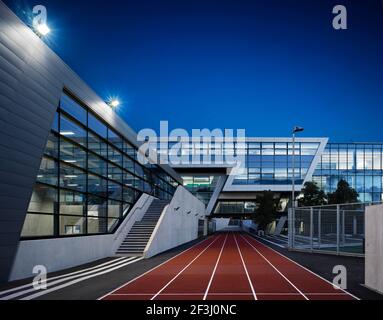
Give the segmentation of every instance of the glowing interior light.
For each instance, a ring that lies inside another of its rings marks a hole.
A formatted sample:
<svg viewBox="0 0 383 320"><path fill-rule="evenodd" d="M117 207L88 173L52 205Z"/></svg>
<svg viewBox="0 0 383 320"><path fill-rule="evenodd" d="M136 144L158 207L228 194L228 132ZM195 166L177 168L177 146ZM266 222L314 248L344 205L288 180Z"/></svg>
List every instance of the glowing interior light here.
<svg viewBox="0 0 383 320"><path fill-rule="evenodd" d="M64 131L60 132L61 135L66 136L71 136L75 135L75 133L70 131Z"/></svg>

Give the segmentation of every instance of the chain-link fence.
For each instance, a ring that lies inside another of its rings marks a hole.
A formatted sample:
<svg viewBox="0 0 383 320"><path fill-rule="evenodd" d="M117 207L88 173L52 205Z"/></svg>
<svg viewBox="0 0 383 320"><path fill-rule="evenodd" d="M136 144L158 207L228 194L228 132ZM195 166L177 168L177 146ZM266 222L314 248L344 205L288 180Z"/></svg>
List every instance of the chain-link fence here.
<svg viewBox="0 0 383 320"><path fill-rule="evenodd" d="M364 223L365 207L373 204L359 204L330 205L329 206L296 208L294 211L290 208L289 215L289 248L293 250L301 250L313 252L320 252L333 253L341 255L347 255L364 256Z"/></svg>

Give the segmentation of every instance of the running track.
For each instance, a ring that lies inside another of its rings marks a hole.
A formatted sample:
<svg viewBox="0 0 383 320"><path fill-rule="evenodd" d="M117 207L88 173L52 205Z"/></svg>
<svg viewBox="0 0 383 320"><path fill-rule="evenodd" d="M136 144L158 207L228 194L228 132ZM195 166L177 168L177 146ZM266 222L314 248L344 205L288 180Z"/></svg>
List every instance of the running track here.
<svg viewBox="0 0 383 320"><path fill-rule="evenodd" d="M246 234L234 233L216 234L199 243L195 246L99 299L108 300L354 300L358 298L342 290L334 288L332 284L280 254Z"/></svg>

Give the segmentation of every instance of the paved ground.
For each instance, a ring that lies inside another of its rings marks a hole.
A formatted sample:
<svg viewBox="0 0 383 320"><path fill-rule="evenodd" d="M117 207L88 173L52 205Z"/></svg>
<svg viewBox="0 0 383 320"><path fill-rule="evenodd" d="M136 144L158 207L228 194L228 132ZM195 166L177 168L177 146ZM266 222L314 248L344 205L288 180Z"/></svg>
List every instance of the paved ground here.
<svg viewBox="0 0 383 320"><path fill-rule="evenodd" d="M364 280L364 264L363 259L290 252L269 243L263 243L246 234L232 233L221 233L205 239L188 244L148 260L133 258L106 259L95 263L62 272L49 275L48 291L35 291L30 285L31 281L12 283L0 288L0 299L79 300L95 300L101 297L108 299L166 299L198 300L209 299L229 300L242 299L258 300L275 299L281 300L330 299L353 299L350 295L333 289L330 284L288 259L290 258L324 278L331 281L333 277L332 268L336 265L345 265L348 270L349 292L362 299L382 299L382 296L368 290L360 285ZM18 287L6 293L3 291ZM282 253L287 259L276 252Z"/></svg>

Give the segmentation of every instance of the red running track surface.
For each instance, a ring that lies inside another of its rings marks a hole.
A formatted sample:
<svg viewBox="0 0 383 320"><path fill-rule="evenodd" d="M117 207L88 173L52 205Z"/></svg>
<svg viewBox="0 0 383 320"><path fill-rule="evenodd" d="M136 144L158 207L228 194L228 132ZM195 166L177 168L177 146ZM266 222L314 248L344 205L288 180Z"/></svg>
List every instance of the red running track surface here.
<svg viewBox="0 0 383 320"><path fill-rule="evenodd" d="M107 300L353 300L358 299L343 290L334 288L332 284L248 235L237 233L227 233L212 236L119 288L100 299Z"/></svg>

